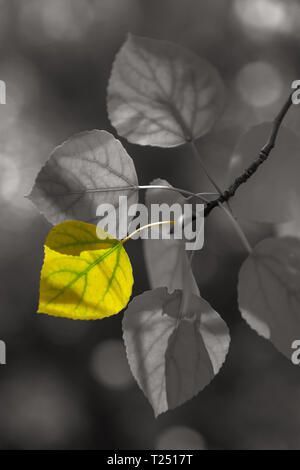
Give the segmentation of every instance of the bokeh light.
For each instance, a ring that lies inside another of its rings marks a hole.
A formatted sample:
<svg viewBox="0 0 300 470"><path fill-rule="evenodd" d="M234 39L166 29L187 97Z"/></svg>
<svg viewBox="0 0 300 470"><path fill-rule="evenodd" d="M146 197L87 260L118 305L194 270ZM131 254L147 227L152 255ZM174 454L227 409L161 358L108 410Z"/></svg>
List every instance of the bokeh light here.
<svg viewBox="0 0 300 470"><path fill-rule="evenodd" d="M20 183L21 176L17 166L14 160L5 155L0 154L0 197L8 201L15 196L18 191Z"/></svg>
<svg viewBox="0 0 300 470"><path fill-rule="evenodd" d="M256 30L259 30L265 34L268 32L289 32L292 28L292 22L287 5L290 1L274 0L235 0L233 4L233 10L235 14L245 27Z"/></svg>
<svg viewBox="0 0 300 470"><path fill-rule="evenodd" d="M35 106L40 97L40 87L39 76L36 69L30 61L17 55L12 55L7 59L2 61L1 78L5 79L7 93L6 104L0 106L0 131L1 135L0 148L0 203L2 207L3 226L6 231L13 230L20 231L30 224L37 214L32 205L24 196L29 193L35 173L34 163L43 156L41 148L47 148L48 139L31 116L27 117L29 109Z"/></svg>
<svg viewBox="0 0 300 470"><path fill-rule="evenodd" d="M68 439L73 438L86 427L83 411L77 400L76 396L72 390L57 373L48 371L48 373L33 368L20 371L0 389L1 413L0 432L13 446L18 444L19 448L30 449L35 449L56 447L61 448Z"/></svg>
<svg viewBox="0 0 300 470"><path fill-rule="evenodd" d="M172 426L162 431L158 437L155 448L158 450L202 450L206 449L204 440L200 433L196 431L191 428L184 426Z"/></svg>
<svg viewBox="0 0 300 470"><path fill-rule="evenodd" d="M138 14L138 4L134 3L130 0L102 0L99 3L92 0L81 1L83 0L51 0L51 2L44 0L31 0L30 2L19 2L19 27L22 35L26 41L35 44L45 44L59 42L78 43L87 39L92 30L100 26L101 34L114 34L117 28L122 28L122 23L128 23L135 22ZM103 47L102 43L97 46Z"/></svg>
<svg viewBox="0 0 300 470"><path fill-rule="evenodd" d="M19 14L19 19L23 34L29 39L36 41L38 32L42 41L45 37L49 40L62 40L77 41L86 33L90 25L93 21L93 12L92 3L88 1L84 3L77 0L52 0L51 2L38 0L34 0L30 2L21 2Z"/></svg>
<svg viewBox="0 0 300 470"><path fill-rule="evenodd" d="M276 231L277 235L281 237L285 237L292 236L300 238L300 225L299 202L299 197L294 193L289 202L289 211L292 218L288 221L284 223L278 224L276 227Z"/></svg>
<svg viewBox="0 0 300 470"><path fill-rule="evenodd" d="M133 382L133 377L130 370L127 359L124 344L119 340L106 340L98 345L93 352L91 359L91 372L95 379L101 384L111 389L120 390L128 388Z"/></svg>
<svg viewBox="0 0 300 470"><path fill-rule="evenodd" d="M240 69L236 78L236 87L239 94L244 101L250 106L259 108L269 106L271 105L279 99L281 95L283 86L282 79L279 72L275 66L267 62L261 61L249 63Z"/></svg>

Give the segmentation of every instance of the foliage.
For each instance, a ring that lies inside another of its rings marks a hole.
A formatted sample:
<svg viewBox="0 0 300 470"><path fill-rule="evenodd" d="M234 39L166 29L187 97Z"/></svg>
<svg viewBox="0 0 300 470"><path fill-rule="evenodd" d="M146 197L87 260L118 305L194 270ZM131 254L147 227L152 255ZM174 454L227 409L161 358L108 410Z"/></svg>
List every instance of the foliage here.
<svg viewBox="0 0 300 470"><path fill-rule="evenodd" d="M45 243L45 257L40 280L40 289L39 312L51 315L84 320L97 319L116 314L126 306L131 295L133 280L131 265L122 243L117 240L109 238L101 240L97 235L95 225L74 221L69 221L56 225L50 232Z"/></svg>
<svg viewBox="0 0 300 470"><path fill-rule="evenodd" d="M106 131L93 130L73 136L55 150L38 175L29 198L54 226L45 243L45 258L41 275L39 312L76 319L96 319L116 314L126 306L130 298L133 281L131 266L123 245L127 239L97 238L95 225L87 224L97 220L96 209L99 204L108 202L117 207L119 195L126 195L133 203L137 203L139 186L134 164L121 143ZM266 164L256 171L268 157L274 145L283 118L291 103L287 102L274 126L266 123L252 129L242 138L233 157L230 176L236 180L230 190L221 191L203 165L203 169L217 190L218 198L207 201L206 216L215 208L222 210L228 217L247 251L247 257L241 268L238 287L239 308L243 317L259 334L268 339L286 356L290 359L292 342L300 336L299 305L300 261L300 241L296 238L266 239L252 249L235 216L279 223L295 213L289 205L289 196L298 201L299 138L286 128L281 131L278 146ZM225 359L230 343L228 328L220 316L202 297L193 274L191 260L184 248L184 242L172 238L168 240L144 240L144 253L152 289L134 298L129 304L123 318L123 333L129 363L133 374L157 415L190 399L205 387L219 371ZM211 64L182 47L167 42L129 35L114 62L107 92L108 112L111 122L120 136L135 144L171 147L190 144L197 153L195 141L210 131L223 110L225 89L219 74ZM156 180L147 188L146 199L149 205L153 200L184 203L186 193L199 198L196 194L174 188L166 181ZM270 138L253 166L253 159L270 134ZM283 177L277 181L278 167ZM245 181L238 194L234 197L236 191Z"/></svg>

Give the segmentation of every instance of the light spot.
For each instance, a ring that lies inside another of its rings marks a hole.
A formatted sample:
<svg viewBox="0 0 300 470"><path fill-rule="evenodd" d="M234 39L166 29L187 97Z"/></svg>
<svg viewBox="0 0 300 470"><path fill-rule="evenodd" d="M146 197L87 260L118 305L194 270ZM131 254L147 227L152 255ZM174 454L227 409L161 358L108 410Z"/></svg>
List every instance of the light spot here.
<svg viewBox="0 0 300 470"><path fill-rule="evenodd" d="M160 450L203 450L206 448L204 440L200 433L188 427L184 426L172 426L163 431L158 437L155 449Z"/></svg>
<svg viewBox="0 0 300 470"><path fill-rule="evenodd" d="M258 62L249 63L240 70L236 78L236 87L239 94L243 100L250 106L260 108L269 106L276 102L280 98L283 86L281 77L277 69L271 63L256 61Z"/></svg>
<svg viewBox="0 0 300 470"><path fill-rule="evenodd" d="M30 449L61 448L68 442L82 433L86 426L84 411L81 407L75 393L54 371L45 373L41 370L28 369L25 371L17 370L14 378L7 381L2 387L0 393L0 399L2 404L1 413L0 431L6 438L12 447Z"/></svg>
<svg viewBox="0 0 300 470"><path fill-rule="evenodd" d="M1 154L0 155L0 192L1 198L5 200L10 201L13 196L17 194L20 184L21 179L20 174L18 167L11 157Z"/></svg>
<svg viewBox="0 0 300 470"><path fill-rule="evenodd" d="M128 363L124 346L122 342L118 340L108 340L100 343L94 350L91 359L91 372L95 379L101 384L111 389L120 390L128 388L133 382L133 378Z"/></svg>
<svg viewBox="0 0 300 470"><path fill-rule="evenodd" d="M233 11L239 21L246 27L251 29L260 30L264 33L273 32L289 32L292 28L292 20L289 14L289 10L287 7L287 1L283 2L282 0L235 0L233 4Z"/></svg>

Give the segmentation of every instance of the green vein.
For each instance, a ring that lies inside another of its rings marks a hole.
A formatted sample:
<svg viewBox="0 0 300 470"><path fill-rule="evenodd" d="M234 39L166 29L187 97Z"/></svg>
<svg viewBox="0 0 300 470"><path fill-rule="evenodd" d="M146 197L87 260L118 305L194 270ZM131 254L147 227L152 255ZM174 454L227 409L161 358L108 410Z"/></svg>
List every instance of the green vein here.
<svg viewBox="0 0 300 470"><path fill-rule="evenodd" d="M69 282L60 292L47 302L46 306L53 302L59 297L62 295L75 283L84 275L87 275L89 271L102 261L121 245L118 243L115 245L89 265L85 270L79 273L75 272L74 270L74 274L78 274L74 277L74 279Z"/></svg>
<svg viewBox="0 0 300 470"><path fill-rule="evenodd" d="M120 265L119 261L120 259L121 250L121 246L119 243L119 248L117 252L117 258L111 275L108 281L108 284L104 294L103 295L102 300L103 300L110 289L112 282L115 277L116 273L117 270ZM120 284L119 287L120 291L121 290L120 288Z"/></svg>

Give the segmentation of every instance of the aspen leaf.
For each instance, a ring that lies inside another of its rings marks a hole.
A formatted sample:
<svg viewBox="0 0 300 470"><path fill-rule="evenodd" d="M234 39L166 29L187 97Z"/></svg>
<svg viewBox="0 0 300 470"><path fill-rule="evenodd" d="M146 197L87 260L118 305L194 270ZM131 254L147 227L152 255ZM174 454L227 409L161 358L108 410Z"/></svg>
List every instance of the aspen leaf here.
<svg viewBox="0 0 300 470"><path fill-rule="evenodd" d="M239 307L243 317L247 322L258 334L271 341L278 350L288 358L291 359L293 341L300 338L300 240L292 237L287 237L276 239L266 239L259 243L243 264L239 273L238 294Z"/></svg>
<svg viewBox="0 0 300 470"><path fill-rule="evenodd" d="M185 402L193 397L207 385L219 371L225 359L229 347L230 339L228 329L225 323L206 301L195 295L186 316L180 316L182 292L178 290L172 294L168 293L165 287L145 292L134 298L130 303L124 315L123 322L123 335L129 363L134 376L153 408L156 416Z"/></svg>
<svg viewBox="0 0 300 470"><path fill-rule="evenodd" d="M192 272L185 248L185 241L175 239L171 235L169 239L152 239L150 238L143 240L143 245L147 271L152 288L161 287L167 287L169 292L173 292L176 289L183 289L184 284L189 286L189 289L193 294L200 295L197 283ZM162 189L148 189L146 192L146 204L149 209L152 204L156 203L160 204L165 203L171 206L175 203L179 203L182 207L186 200L183 196L179 192ZM150 184L155 185L171 186L166 180L156 179ZM169 228L165 226L165 231Z"/></svg>
<svg viewBox="0 0 300 470"><path fill-rule="evenodd" d="M136 188L138 182L134 164L121 143L106 131L94 130L77 134L56 148L38 175L29 197L39 210L54 225L67 220L80 220L86 222L95 222L99 220L97 209L100 204L110 203L118 210L119 204L119 196L128 196L128 204L138 203L138 192Z"/></svg>
<svg viewBox="0 0 300 470"><path fill-rule="evenodd" d="M130 35L116 57L109 82L108 91L108 113L112 124L120 135L131 142L143 145L150 145L164 147L174 147L206 134L212 127L222 111L224 98L224 88L218 73L212 65L202 58L180 46L169 42Z"/></svg>
<svg viewBox="0 0 300 470"><path fill-rule="evenodd" d="M234 213L241 218L262 222L271 222L275 223L288 221L294 218L291 209L290 200L297 200L299 206L300 194L299 176L300 172L300 137L292 131L281 125L275 147L267 159L248 180L246 184L240 186L230 203ZM230 183L249 166L267 141L272 127L272 123L264 123L250 129L241 139L234 152L231 160Z"/></svg>
<svg viewBox="0 0 300 470"><path fill-rule="evenodd" d="M82 320L99 319L113 315L120 311L127 305L132 291L133 279L131 264L122 243L118 240L110 238L98 238L96 234L96 226L78 221L68 221L55 226L50 232L45 242L45 256L40 278L40 295L38 313L44 313L49 315Z"/></svg>

